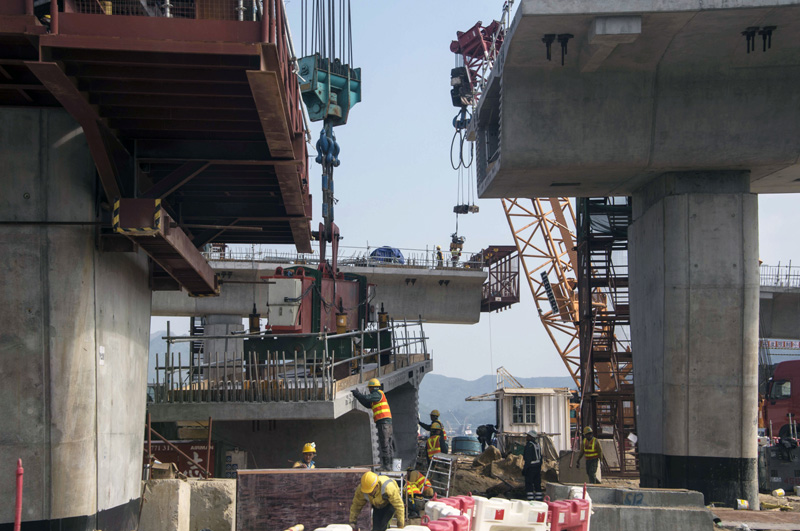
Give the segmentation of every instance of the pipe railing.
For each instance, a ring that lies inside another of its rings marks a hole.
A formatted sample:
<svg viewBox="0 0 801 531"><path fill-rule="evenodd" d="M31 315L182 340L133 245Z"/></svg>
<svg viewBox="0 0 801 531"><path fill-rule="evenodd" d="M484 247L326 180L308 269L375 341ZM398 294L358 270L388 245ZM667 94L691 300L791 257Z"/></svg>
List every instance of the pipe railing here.
<svg viewBox="0 0 801 531"><path fill-rule="evenodd" d="M156 383L148 385L152 393L150 400L155 404L178 403L227 403L329 401L336 399L338 383L349 386L363 383L372 373L377 377L429 358L422 320L411 323L404 320L381 329L360 330L343 334L297 334L292 337L318 337L324 345L321 350L303 351L268 350L261 360L256 352L236 353L206 353L208 360L197 362L192 354L187 355L173 352L168 347L166 355L156 354ZM378 342L375 348L363 350L347 358L337 359L329 346L329 339L358 338L358 345L364 345L364 334L375 334ZM168 344L209 339L215 337L196 336L166 337ZM392 344L381 345L381 333L391 332ZM259 337L263 334L224 336L230 339ZM390 358L382 365L381 358L388 354Z"/></svg>
<svg viewBox="0 0 801 531"><path fill-rule="evenodd" d="M341 251L338 255L337 262L339 266L368 267L388 267L418 269L422 268L433 269L483 269L485 264L481 253L462 252L462 256L471 256L468 260L451 261L449 252L443 250L443 261L436 260L436 250L406 249L400 249L404 256L403 263L395 258L370 256L371 248L351 248L351 254L347 255L348 249L340 247ZM287 265L305 265L316 267L320 264L319 252L305 253L284 252L262 248L244 249L231 246L223 248L212 248L202 253L208 261L229 261L265 263Z"/></svg>
<svg viewBox="0 0 801 531"><path fill-rule="evenodd" d="M799 266L794 266L790 265L784 266L780 265L772 266L774 265L760 264L760 286L767 287L784 287L797 288L801 287L799 271Z"/></svg>

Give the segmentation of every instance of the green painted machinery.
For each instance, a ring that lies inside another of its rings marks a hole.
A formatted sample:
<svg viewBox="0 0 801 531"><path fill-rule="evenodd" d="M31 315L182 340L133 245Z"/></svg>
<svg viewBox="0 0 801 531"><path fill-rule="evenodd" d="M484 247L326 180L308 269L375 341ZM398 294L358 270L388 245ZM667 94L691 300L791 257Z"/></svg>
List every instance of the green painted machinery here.
<svg viewBox="0 0 801 531"><path fill-rule="evenodd" d="M324 121L334 126L346 124L350 109L361 101L361 68L352 69L349 65L341 63L338 59L331 60L321 57L319 53L299 59L299 69L298 73L302 98L307 107L311 121Z"/></svg>

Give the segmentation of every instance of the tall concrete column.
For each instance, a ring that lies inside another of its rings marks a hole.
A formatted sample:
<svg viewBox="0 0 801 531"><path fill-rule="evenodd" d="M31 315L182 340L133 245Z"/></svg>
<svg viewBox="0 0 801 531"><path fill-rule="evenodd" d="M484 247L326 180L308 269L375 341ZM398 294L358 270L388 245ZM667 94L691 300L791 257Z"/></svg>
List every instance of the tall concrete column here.
<svg viewBox="0 0 801 531"><path fill-rule="evenodd" d="M759 294L757 196L750 193L748 171L725 172L683 172L663 174L633 195L634 220L630 228L631 308L641 483L642 487L685 488L701 491L708 502L734 503L734 499L744 499L757 508L757 359Z"/></svg>
<svg viewBox="0 0 801 531"><path fill-rule="evenodd" d="M387 393L387 399L390 406L393 418L393 433L396 447L395 458L402 458L402 464L404 468L415 464L417 452L418 389L410 383L394 389Z"/></svg>
<svg viewBox="0 0 801 531"><path fill-rule="evenodd" d="M208 362L221 364L225 361L229 361L241 357L244 347L242 338L231 337L222 339L204 339L204 358ZM231 315L209 315L205 317L204 336L228 336L235 332L242 332L244 328L241 316ZM225 376L229 378L233 375L233 369L229 368ZM223 373L218 371L216 374L222 375Z"/></svg>
<svg viewBox="0 0 801 531"><path fill-rule="evenodd" d="M14 476L17 459L21 457L25 471L23 521L33 528L128 530L135 528L139 506L144 431L151 294L145 253L102 253L98 249L100 198L95 170L81 127L62 109L4 109L0 115L0 222L0 340L0 401L4 406L3 428L0 434L0 528L13 522Z"/></svg>

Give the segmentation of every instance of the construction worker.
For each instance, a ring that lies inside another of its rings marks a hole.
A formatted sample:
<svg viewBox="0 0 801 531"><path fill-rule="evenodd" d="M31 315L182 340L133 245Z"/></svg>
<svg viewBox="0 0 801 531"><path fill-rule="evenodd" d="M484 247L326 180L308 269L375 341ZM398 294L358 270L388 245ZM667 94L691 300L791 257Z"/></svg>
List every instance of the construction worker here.
<svg viewBox="0 0 801 531"><path fill-rule="evenodd" d="M357 522L359 514L365 505L369 503L372 507L372 531L386 531L390 521L394 515L397 519L399 529L405 527L405 511L399 487L393 479L371 472L367 472L361 478L360 485L356 488L349 515L349 524L354 531L357 529Z"/></svg>
<svg viewBox="0 0 801 531"><path fill-rule="evenodd" d="M450 249L451 255L452 267L457 267L458 262L460 258L465 238L457 235L457 233L453 233L451 236L452 240L451 239Z"/></svg>
<svg viewBox="0 0 801 531"><path fill-rule="evenodd" d="M576 462L576 468L579 468L579 461L583 455L585 459L586 469L590 484L599 484L600 480L597 477L598 468L603 455L601 446L597 439L593 437L593 431L591 427L586 426L583 431L584 440Z"/></svg>
<svg viewBox="0 0 801 531"><path fill-rule="evenodd" d="M302 456L301 461L296 461L292 468L299 468L314 469L315 467L314 457L316 456L316 444L313 442L305 444L302 450Z"/></svg>
<svg viewBox="0 0 801 531"><path fill-rule="evenodd" d="M489 424L485 424L478 427L476 431L476 435L477 435L482 448L482 453L488 445L492 445L492 441L493 437L498 431L496 425Z"/></svg>
<svg viewBox="0 0 801 531"><path fill-rule="evenodd" d="M364 394L355 389L351 391L354 397L365 407L371 408L378 435L379 447L381 459L381 463L384 470L391 470L395 449L393 434L392 417L388 402L384 393L380 389L380 383L378 379L374 378L368 381L368 394Z"/></svg>
<svg viewBox="0 0 801 531"><path fill-rule="evenodd" d="M418 517L424 508L427 501L425 498L433 498L434 492L431 482L417 470L410 470L407 476L407 482L406 486L409 514L410 517Z"/></svg>
<svg viewBox="0 0 801 531"><path fill-rule="evenodd" d="M440 244L439 246L438 244L436 247L436 255L437 267L442 267L443 265L443 255Z"/></svg>
<svg viewBox="0 0 801 531"><path fill-rule="evenodd" d="M441 453L448 453L447 437L442 425L438 419L440 415L439 411L435 409L431 411L430 415L431 421L430 425L418 420L419 425L430 432L426 445L426 451L429 463L434 454Z"/></svg>
<svg viewBox="0 0 801 531"><path fill-rule="evenodd" d="M523 455L524 463L522 473L525 479L525 486L526 496L528 501L536 500L541 501L543 496L542 494L541 481L542 455L538 432L532 430L527 433L527 442L525 446Z"/></svg>

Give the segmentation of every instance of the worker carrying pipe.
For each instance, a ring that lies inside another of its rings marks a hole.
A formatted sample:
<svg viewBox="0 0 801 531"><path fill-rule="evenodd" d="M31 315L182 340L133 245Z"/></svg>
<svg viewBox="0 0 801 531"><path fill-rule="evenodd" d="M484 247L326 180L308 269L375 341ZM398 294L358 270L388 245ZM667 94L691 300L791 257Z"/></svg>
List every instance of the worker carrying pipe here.
<svg viewBox="0 0 801 531"><path fill-rule="evenodd" d="M357 530L357 522L359 514L365 505L369 503L372 507L372 526L371 531L386 531L393 516L397 518L399 528L405 527L405 511L400 490L396 482L391 478L371 472L366 472L362 477L359 485L356 489L350 511L349 520L352 530Z"/></svg>
<svg viewBox="0 0 801 531"><path fill-rule="evenodd" d="M395 449L392 421L392 417L386 396L380 388L381 385L378 379L374 378L368 381L368 394L364 394L355 389L351 391L353 395L364 407L371 408L378 435L379 449L381 460L382 469L388 471L392 470L392 465Z"/></svg>

